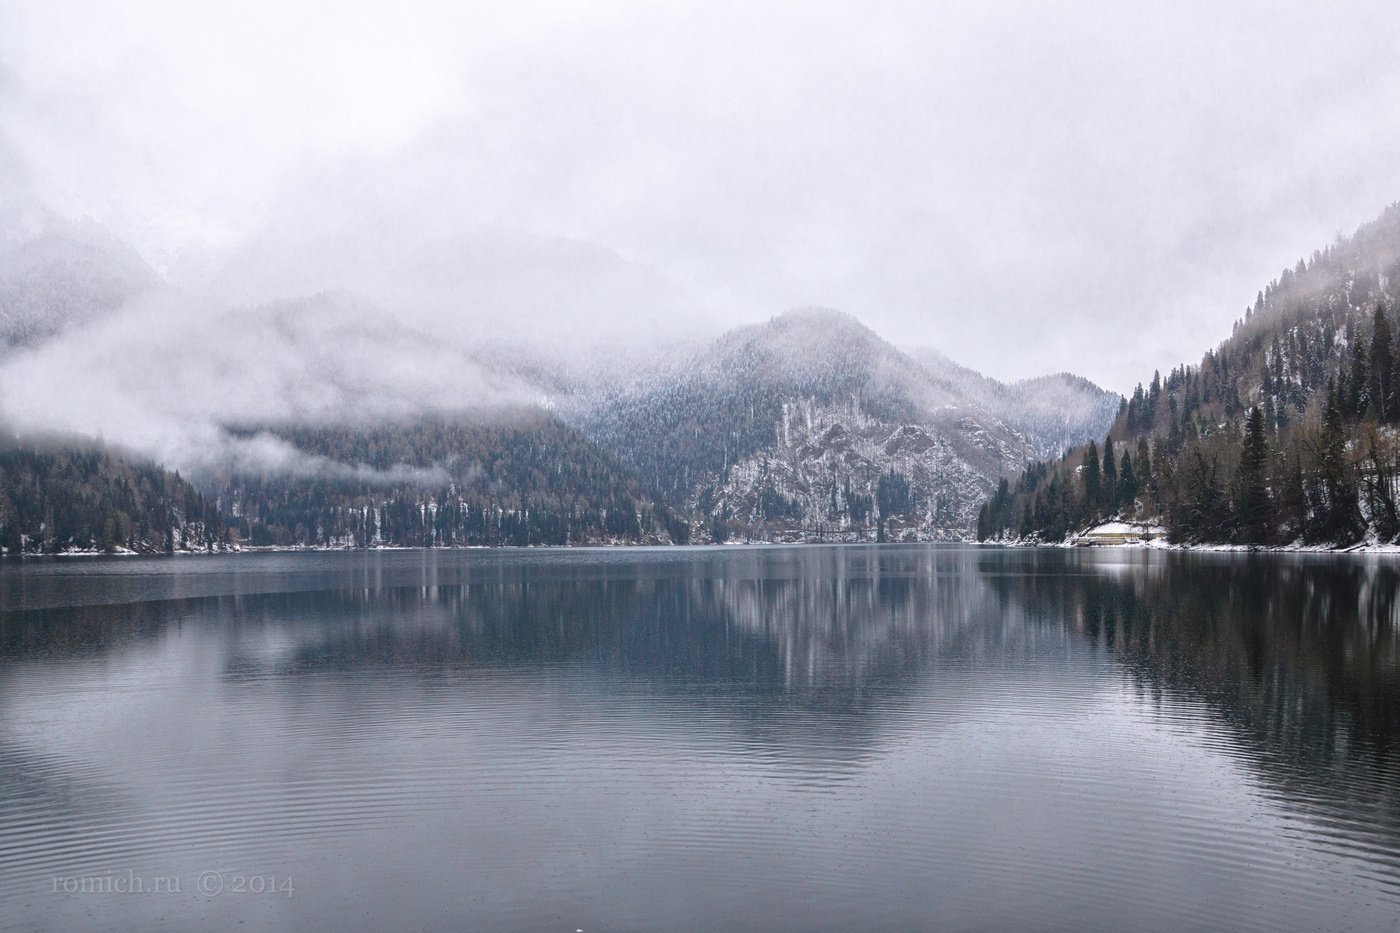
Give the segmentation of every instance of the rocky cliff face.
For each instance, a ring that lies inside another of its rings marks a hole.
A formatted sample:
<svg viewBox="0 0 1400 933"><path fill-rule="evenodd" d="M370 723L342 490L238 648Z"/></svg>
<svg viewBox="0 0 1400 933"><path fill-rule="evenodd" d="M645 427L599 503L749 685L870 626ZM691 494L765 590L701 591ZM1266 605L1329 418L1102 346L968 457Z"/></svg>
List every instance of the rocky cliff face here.
<svg viewBox="0 0 1400 933"><path fill-rule="evenodd" d="M919 540L960 538L975 517L975 503L993 483L956 451L946 435L917 424L894 425L869 418L857 411L823 408L810 402L786 406L801 413L798 422L785 425L776 444L737 461L715 483L696 490L694 507L710 519L710 535L725 538L752 536L780 540Z"/></svg>

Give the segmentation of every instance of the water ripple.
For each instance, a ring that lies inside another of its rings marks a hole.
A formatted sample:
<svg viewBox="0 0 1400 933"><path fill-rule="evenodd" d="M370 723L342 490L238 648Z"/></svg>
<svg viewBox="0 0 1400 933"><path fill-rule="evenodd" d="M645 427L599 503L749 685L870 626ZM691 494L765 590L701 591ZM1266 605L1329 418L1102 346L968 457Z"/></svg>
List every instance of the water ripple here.
<svg viewBox="0 0 1400 933"><path fill-rule="evenodd" d="M577 556L287 555L233 572L223 563L137 561L81 579L71 605L58 605L66 572L45 564L21 585L6 567L8 610L0 625L0 905L18 927L181 929L196 926L623 929L1383 928L1400 914L1400 709L1391 636L1368 621L1385 606L1316 619L1289 588L1384 595L1386 587L1326 564L1151 563L1101 574L1092 557L930 548L817 549ZM200 897L190 886L208 870L294 876L298 893L282 902ZM54 882L124 872L184 879L179 896L63 895ZM1282 593L1262 617L1247 585Z"/></svg>

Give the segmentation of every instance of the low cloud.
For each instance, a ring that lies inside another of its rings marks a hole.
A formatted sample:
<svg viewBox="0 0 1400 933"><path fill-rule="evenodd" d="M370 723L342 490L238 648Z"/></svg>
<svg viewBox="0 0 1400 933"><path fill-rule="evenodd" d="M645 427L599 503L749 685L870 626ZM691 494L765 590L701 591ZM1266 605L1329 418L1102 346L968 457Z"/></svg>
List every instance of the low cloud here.
<svg viewBox="0 0 1400 933"><path fill-rule="evenodd" d="M225 425L341 423L403 419L424 414L538 405L544 396L523 353L503 357L495 348L425 333L356 300L331 294L265 306L207 313L181 293L172 291L140 300L114 316L72 331L38 348L13 355L0 366L0 402L5 420L22 434L58 431L99 438L188 471L213 470L228 462L303 471L325 471L325 463L295 462L291 452L262 435L236 437Z"/></svg>
<svg viewBox="0 0 1400 933"><path fill-rule="evenodd" d="M383 470L361 463L346 463L301 450L286 440L267 431L259 431L249 435L224 432L222 454L217 468L230 475L269 474L337 481L346 481L386 487L404 485L426 487L445 487L455 480L441 463L426 468L399 463Z"/></svg>

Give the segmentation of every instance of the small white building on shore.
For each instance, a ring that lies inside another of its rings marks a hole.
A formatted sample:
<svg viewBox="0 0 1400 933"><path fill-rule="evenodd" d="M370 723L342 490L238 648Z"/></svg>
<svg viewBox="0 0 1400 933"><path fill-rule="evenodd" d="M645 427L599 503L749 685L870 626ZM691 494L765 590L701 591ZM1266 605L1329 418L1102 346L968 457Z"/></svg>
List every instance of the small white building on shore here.
<svg viewBox="0 0 1400 933"><path fill-rule="evenodd" d="M1070 543L1075 546L1108 546L1145 545L1160 540L1165 540L1166 528L1145 523L1110 521L1087 529L1071 537Z"/></svg>

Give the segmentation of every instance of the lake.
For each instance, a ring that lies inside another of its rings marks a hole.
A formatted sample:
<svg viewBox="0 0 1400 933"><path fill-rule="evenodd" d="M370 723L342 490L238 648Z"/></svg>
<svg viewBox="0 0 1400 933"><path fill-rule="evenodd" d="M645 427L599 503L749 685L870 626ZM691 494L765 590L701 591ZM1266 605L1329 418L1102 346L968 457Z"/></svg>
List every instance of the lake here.
<svg viewBox="0 0 1400 933"><path fill-rule="evenodd" d="M1400 920L1400 557L895 546L278 553L154 558L73 558L0 562L0 926L11 929L214 929L437 930L1388 929Z"/></svg>

